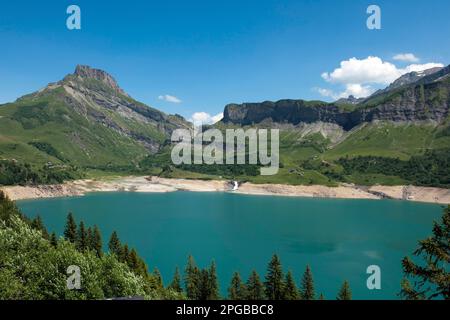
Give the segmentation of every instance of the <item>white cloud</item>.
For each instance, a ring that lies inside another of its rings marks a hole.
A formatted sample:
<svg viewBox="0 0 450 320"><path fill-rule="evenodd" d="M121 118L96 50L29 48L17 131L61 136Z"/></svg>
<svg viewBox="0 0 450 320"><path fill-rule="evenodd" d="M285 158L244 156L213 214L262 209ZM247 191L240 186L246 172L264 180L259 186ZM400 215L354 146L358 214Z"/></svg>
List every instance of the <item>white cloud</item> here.
<svg viewBox="0 0 450 320"><path fill-rule="evenodd" d="M366 97L373 93L376 89L372 86L380 87L387 86L403 75L413 71L417 72L436 67L443 67L443 64L437 63L415 64L408 65L404 68L399 68L389 62L383 61L380 57L370 56L364 59L351 58L340 63L340 67L330 72L326 72L322 74L322 78L328 82L334 84L339 84L345 87L344 91L337 93L332 90L320 88L316 90L322 95L326 97L330 97L336 99L352 95L357 98Z"/></svg>
<svg viewBox="0 0 450 320"><path fill-rule="evenodd" d="M204 112L196 112L191 116L192 117L188 120L192 122L196 125L207 124L213 124L219 121L223 118L223 113L215 114L217 115L212 116L208 113Z"/></svg>
<svg viewBox="0 0 450 320"><path fill-rule="evenodd" d="M340 98L346 98L350 96L351 95L357 98L367 97L368 96L372 94L372 93L376 90L371 87L367 85L355 84L347 84L346 86L346 90L340 94Z"/></svg>
<svg viewBox="0 0 450 320"><path fill-rule="evenodd" d="M315 90L321 95L325 97L328 97L335 98L335 93L331 90L323 88L314 88L314 90Z"/></svg>
<svg viewBox="0 0 450 320"><path fill-rule="evenodd" d="M166 94L167 95L162 95L158 96L158 99L161 100L172 103L177 103L177 104L182 102L183 101L174 96Z"/></svg>
<svg viewBox="0 0 450 320"><path fill-rule="evenodd" d="M223 112L217 114L211 118L213 122L214 123L215 123L223 119Z"/></svg>
<svg viewBox="0 0 450 320"><path fill-rule="evenodd" d="M412 62L410 63L418 62L421 60L413 54L411 53L400 53L402 54L398 54L393 57L394 60L406 62Z"/></svg>
<svg viewBox="0 0 450 320"><path fill-rule="evenodd" d="M433 68L440 67L444 67L444 65L440 63L427 63L425 64L414 64L410 65L403 69L401 69L403 73L404 74L412 72L417 72L430 69Z"/></svg>
<svg viewBox="0 0 450 320"><path fill-rule="evenodd" d="M370 95L375 92L375 89L370 86L366 85L366 86L358 84L347 84L344 91L340 92L336 92L332 90L328 89L320 88L316 88L316 91L323 96L337 100L341 98L348 98L349 96L353 96L356 98L361 98L366 97Z"/></svg>
<svg viewBox="0 0 450 320"><path fill-rule="evenodd" d="M397 68L394 64L384 61L378 57L369 56L368 58L364 59L351 58L351 59L340 62L340 67L329 73L328 72L322 73L322 78L329 82L347 84L383 84L388 85L404 74L414 71L421 71L435 67L443 67L443 64L437 63L415 64L410 65L404 68Z"/></svg>
<svg viewBox="0 0 450 320"><path fill-rule="evenodd" d="M396 66L391 63L382 61L379 57L368 56L370 57L361 60L356 58L352 58L341 62L340 67L329 73L326 72L322 74L322 78L329 82L346 84L379 83L388 84L392 82L400 76L400 74Z"/></svg>

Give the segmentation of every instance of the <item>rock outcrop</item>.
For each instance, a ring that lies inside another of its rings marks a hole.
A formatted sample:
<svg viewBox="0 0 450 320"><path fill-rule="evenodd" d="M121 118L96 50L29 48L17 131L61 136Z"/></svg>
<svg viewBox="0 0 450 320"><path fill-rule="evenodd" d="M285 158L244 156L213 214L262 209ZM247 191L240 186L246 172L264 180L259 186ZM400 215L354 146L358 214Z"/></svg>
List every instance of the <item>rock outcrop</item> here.
<svg viewBox="0 0 450 320"><path fill-rule="evenodd" d="M115 79L111 75L104 71L99 69L95 69L85 65L77 65L74 75L82 79L93 79L98 80L118 93L123 95L128 96L125 91L121 89Z"/></svg>

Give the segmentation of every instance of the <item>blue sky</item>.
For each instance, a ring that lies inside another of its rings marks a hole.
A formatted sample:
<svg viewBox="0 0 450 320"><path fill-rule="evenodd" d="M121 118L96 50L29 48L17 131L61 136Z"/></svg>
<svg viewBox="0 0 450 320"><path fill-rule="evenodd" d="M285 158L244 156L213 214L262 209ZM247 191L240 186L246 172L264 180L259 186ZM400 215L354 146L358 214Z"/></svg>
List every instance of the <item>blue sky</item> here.
<svg viewBox="0 0 450 320"><path fill-rule="evenodd" d="M24 94L32 92L72 72L77 64L85 64L108 71L116 78L121 86L136 99L169 113L178 113L189 119L194 112L206 112L212 116L221 112L226 104L292 98L332 100L346 94L353 93L361 96L387 84L396 75L421 68L426 63L450 64L450 20L448 16L450 4L449 0L415 1L312 0L282 1L266 0L190 1L86 1L82 0L62 1L17 1L2 1L0 7L0 103L12 101ZM382 11L382 30L369 30L366 26L366 9L371 4L379 5ZM66 7L76 3L81 9L82 29L70 31L66 27ZM173 99L160 100L168 95L175 97L180 101Z"/></svg>

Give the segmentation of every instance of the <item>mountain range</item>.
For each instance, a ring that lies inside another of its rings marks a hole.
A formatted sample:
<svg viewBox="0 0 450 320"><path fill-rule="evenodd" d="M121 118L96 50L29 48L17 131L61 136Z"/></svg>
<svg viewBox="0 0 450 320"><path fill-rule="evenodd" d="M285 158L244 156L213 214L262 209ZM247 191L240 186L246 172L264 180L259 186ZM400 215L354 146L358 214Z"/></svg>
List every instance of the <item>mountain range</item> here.
<svg viewBox="0 0 450 320"><path fill-rule="evenodd" d="M388 87L362 99L351 97L331 103L319 101L292 100L268 101L257 103L230 104L225 107L223 120L213 126L218 128L255 126L281 128L280 150L282 165L279 174L273 177L249 177L246 172L232 172L233 176L242 176L256 182L272 182L298 184L310 183L329 184L335 181L332 175L342 173L343 167L339 163L340 159L359 156L392 158L404 161L425 154L427 150L450 150L449 110L450 102L450 66L405 74ZM122 89L111 75L104 71L85 66L77 66L74 73L67 75L63 80L48 85L42 89L0 106L0 160L16 162L38 167L49 164L62 166L69 165L83 170L118 171L148 170L170 176L207 178L232 175L226 172L196 167L174 167L170 161L170 135L175 128L190 128L191 124L179 115L169 115L135 100ZM367 184L379 182L388 183L404 183L402 179L386 174L365 175L361 173L348 178L348 182ZM330 164L331 168L323 169L323 163Z"/></svg>

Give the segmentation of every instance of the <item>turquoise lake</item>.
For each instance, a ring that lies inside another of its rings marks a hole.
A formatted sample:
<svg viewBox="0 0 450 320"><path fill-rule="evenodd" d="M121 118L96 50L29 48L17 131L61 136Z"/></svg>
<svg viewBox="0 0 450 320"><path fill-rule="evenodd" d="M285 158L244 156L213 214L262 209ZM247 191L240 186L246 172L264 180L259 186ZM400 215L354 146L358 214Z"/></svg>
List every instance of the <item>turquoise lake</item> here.
<svg viewBox="0 0 450 320"><path fill-rule="evenodd" d="M122 241L137 249L140 255L145 258L151 271L156 265L161 272L166 284L171 280L176 266L183 270L189 253L193 255L199 266L204 267L210 264L212 259L216 260L222 295L225 294L233 272L238 270L245 279L254 267L263 278L268 262L274 252L280 256L285 270L291 269L298 283L307 263L312 267L317 293L323 293L326 299L334 299L340 286L345 279L349 281L355 299L396 299L402 277L401 258L415 250L418 241L431 234L433 220L438 220L442 214L442 206L429 204L387 200L354 200L253 196L224 193L208 193L178 192L159 194L131 193L120 192L116 193L93 193L80 197L18 201L19 206L30 218L40 214L49 230L62 234L67 213L72 211L78 222L82 220L89 225L97 224L101 229L105 246L112 231L116 229ZM366 268L370 265L378 265L381 269L382 290L368 290L366 286Z"/></svg>

